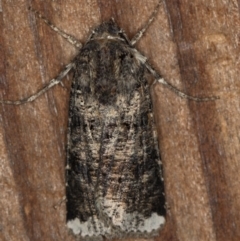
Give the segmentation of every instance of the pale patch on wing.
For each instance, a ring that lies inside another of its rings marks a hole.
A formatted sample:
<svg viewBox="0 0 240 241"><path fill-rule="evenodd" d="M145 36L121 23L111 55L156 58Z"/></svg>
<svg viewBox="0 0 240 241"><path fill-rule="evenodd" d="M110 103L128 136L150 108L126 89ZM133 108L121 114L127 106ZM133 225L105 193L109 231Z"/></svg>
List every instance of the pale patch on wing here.
<svg viewBox="0 0 240 241"><path fill-rule="evenodd" d="M147 218L140 214L136 212L132 213L126 213L122 207L117 204L116 207L112 207L111 210L105 210L108 215L112 220L112 225L106 226L102 221L98 220L93 221L90 217L86 222L82 222L77 218L76 218L67 222L67 226L71 229L75 235L79 235L79 234L83 237L89 237L98 236L100 237L101 235L106 236L112 234L114 229L117 227L120 232L127 233L133 232L134 234L139 232L144 233L144 232L151 233L160 229L165 222L164 216L161 216L156 213L152 213L152 215ZM112 211L114 211L115 215L111 216L108 214L112 214ZM108 204L110 201L108 199Z"/></svg>
<svg viewBox="0 0 240 241"><path fill-rule="evenodd" d="M80 234L83 237L90 236L90 237L94 236L98 236L110 234L111 232L111 227L106 227L104 223L100 220L96 219L93 220L91 216L86 222L79 222L81 221L77 218L74 219L67 222L67 227L71 229L72 229L73 233L76 235Z"/></svg>

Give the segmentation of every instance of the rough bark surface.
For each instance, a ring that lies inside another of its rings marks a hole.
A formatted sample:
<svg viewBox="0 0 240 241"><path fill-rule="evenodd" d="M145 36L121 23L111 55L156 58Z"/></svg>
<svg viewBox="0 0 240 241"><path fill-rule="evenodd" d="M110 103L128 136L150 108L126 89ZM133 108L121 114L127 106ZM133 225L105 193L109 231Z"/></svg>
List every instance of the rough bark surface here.
<svg viewBox="0 0 240 241"><path fill-rule="evenodd" d="M182 99L162 85L155 87L154 96L155 110L159 133L160 148L164 169L168 207L167 223L157 240L232 241L240 239L240 184L239 113L240 35L239 1L205 0L188 1L184 0L169 0L163 2L156 20L136 47L147 57L154 68L167 80L190 95L204 96L219 95L221 99L213 102L197 103ZM70 82L66 79L63 87L57 86L33 102L20 106L1 105L0 128L0 181L1 185L0 206L0 240L22 241L53 240L75 240L65 227L65 203L53 208L65 196L65 184L64 175L66 136ZM58 74L63 67L75 56L76 50L69 44L40 21L35 19L32 13L27 10L29 5L38 10L56 25L84 42L87 38L92 28L111 17L124 29L130 38L143 26L157 4L157 0L129 0L49 1L27 1L4 1L0 5L0 60L0 98L13 100L25 97L33 93Z"/></svg>

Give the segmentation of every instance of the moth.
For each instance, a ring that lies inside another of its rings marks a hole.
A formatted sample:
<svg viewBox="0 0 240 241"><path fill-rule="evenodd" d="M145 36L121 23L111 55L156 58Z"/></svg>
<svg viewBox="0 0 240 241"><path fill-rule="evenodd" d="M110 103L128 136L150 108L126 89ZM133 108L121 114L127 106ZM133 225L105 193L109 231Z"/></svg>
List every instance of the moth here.
<svg viewBox="0 0 240 241"><path fill-rule="evenodd" d="M157 235L165 222L166 211L162 165L160 157L155 123L150 92L152 85L159 83L163 84L182 97L198 101L207 101L216 99L216 97L200 98L189 96L178 90L167 82L147 63L147 59L134 47L153 21L160 6L160 1L143 29L131 41L113 19L96 27L84 45L71 36L63 32L47 20L38 11L30 9L49 26L78 48L79 52L73 60L59 75L56 79L51 80L49 84L33 95L23 100L11 101L1 101L1 103L17 105L33 101L39 96L60 82L67 75L69 71L73 71L73 77L70 97L69 112L66 176L66 189L67 225L74 234L85 240L101 240L105 237L110 239L117 238L143 236L149 237ZM149 73L153 75L155 80L151 85L149 81Z"/></svg>

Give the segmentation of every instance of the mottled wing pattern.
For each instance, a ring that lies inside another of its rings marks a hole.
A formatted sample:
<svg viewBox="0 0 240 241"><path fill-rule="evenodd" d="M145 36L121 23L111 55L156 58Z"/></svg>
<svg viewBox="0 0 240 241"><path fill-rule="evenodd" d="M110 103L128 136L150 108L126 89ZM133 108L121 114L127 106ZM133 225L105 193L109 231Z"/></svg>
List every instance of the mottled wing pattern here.
<svg viewBox="0 0 240 241"><path fill-rule="evenodd" d="M157 232L164 222L165 210L164 206L165 200L160 157L159 156L157 137L154 123L150 93L150 88L146 78L146 70L139 60L139 53L124 42L112 40L105 41L101 39L94 39L86 44L76 58L76 65L70 101L70 110L67 177L67 215L68 225L74 233L84 237L121 237L127 234L152 233Z"/></svg>

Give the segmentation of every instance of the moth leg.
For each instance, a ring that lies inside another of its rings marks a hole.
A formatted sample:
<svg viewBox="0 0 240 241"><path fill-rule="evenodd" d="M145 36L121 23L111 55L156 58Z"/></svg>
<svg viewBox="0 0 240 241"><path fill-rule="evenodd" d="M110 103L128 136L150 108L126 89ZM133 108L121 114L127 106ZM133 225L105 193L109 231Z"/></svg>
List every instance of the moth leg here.
<svg viewBox="0 0 240 241"><path fill-rule="evenodd" d="M151 24L154 20L157 14L161 4L161 0L157 3L159 4L155 7L155 9L152 14L150 18L148 20L144 27L132 38L131 43L133 45L134 45L139 41L146 31Z"/></svg>
<svg viewBox="0 0 240 241"><path fill-rule="evenodd" d="M69 43L73 45L77 48L81 48L82 47L82 43L79 40L72 36L66 33L57 27L53 24L47 19L39 12L31 7L29 7L29 10L33 12L38 18L43 20L52 30L56 32L69 42Z"/></svg>
<svg viewBox="0 0 240 241"><path fill-rule="evenodd" d="M152 73L155 78L155 80L153 84L156 84L156 82L160 83L168 87L168 88L179 96L183 98L199 102L210 101L212 101L220 98L217 96L206 97L204 98L196 97L189 95L188 95L183 92L179 90L168 82L157 73L149 64L145 62L145 67L148 69L150 73Z"/></svg>
<svg viewBox="0 0 240 241"><path fill-rule="evenodd" d="M28 102L32 102L33 101L41 95L48 91L51 88L56 85L60 83L61 81L68 73L74 66L75 64L73 63L69 63L65 68L57 77L53 79L44 87L40 90L34 94L26 98L19 100L15 101L5 100L0 100L0 103L12 105L19 105L24 104Z"/></svg>

